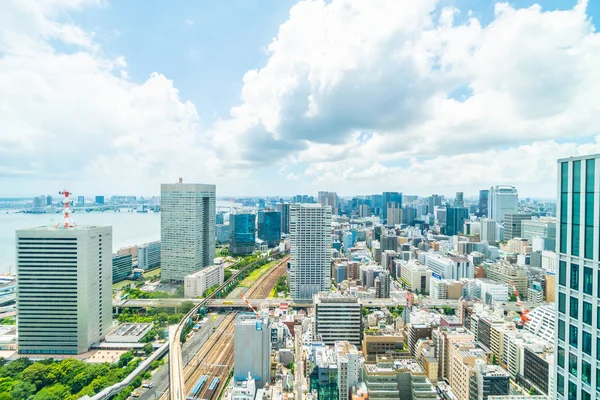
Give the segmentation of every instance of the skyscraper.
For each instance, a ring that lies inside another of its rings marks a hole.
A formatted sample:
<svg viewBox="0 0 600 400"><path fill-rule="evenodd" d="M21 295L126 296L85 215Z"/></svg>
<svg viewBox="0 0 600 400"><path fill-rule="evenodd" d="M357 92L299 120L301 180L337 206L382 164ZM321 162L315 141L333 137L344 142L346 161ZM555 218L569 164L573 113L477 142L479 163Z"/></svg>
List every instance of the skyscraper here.
<svg viewBox="0 0 600 400"><path fill-rule="evenodd" d="M476 214L480 217L487 217L488 215L488 206L489 190L480 190L479 195L478 210L478 214Z"/></svg>
<svg viewBox="0 0 600 400"><path fill-rule="evenodd" d="M267 242L268 247L275 247L280 243L281 237L281 213L274 210L261 210L258 214L258 238Z"/></svg>
<svg viewBox="0 0 600 400"><path fill-rule="evenodd" d="M428 207L428 213L432 215L436 215L434 213L434 208L437 207L441 206L442 202L442 196L434 194L428 198L428 203L427 201Z"/></svg>
<svg viewBox="0 0 600 400"><path fill-rule="evenodd" d="M289 234L290 232L290 204L288 203L280 203L276 204L276 206L277 211L279 211L281 215L281 232L284 234Z"/></svg>
<svg viewBox="0 0 600 400"><path fill-rule="evenodd" d="M247 379L249 373L256 381L258 388L261 388L266 384L270 382L271 362L271 325L268 317L258 318L256 315L248 313L242 313L236 319L234 323L234 380L243 380Z"/></svg>
<svg viewBox="0 0 600 400"><path fill-rule="evenodd" d="M599 294L598 287L600 266L598 250L599 227L600 225L598 215L600 186L598 180L600 175L598 171L600 154L588 156L572 157L558 160L558 229L557 248L559 263L557 292L558 306L556 310L555 371L554 387L557 399L588 399L597 398L595 387L600 387L600 361L598 361L600 335L596 330L599 322L596 317L600 311L598 305Z"/></svg>
<svg viewBox="0 0 600 400"><path fill-rule="evenodd" d="M290 211L290 236L291 254L289 278L292 299L310 302L315 294L330 289L331 273L330 263L331 255L331 207L318 204L292 204Z"/></svg>
<svg viewBox="0 0 600 400"><path fill-rule="evenodd" d="M497 240L497 236L496 234L497 228L497 224L495 220L487 218L483 218L481 221L481 230L480 228L481 236L481 241L487 241L490 245L494 245Z"/></svg>
<svg viewBox="0 0 600 400"><path fill-rule="evenodd" d="M216 185L198 184L183 184L181 180L177 184L161 184L161 279L183 282L185 276L213 264L215 256L215 240L216 230L215 226L216 210Z"/></svg>
<svg viewBox="0 0 600 400"><path fill-rule="evenodd" d="M395 202L388 202L387 204L386 221L386 225L392 227L398 225L402 222L402 210L399 203Z"/></svg>
<svg viewBox="0 0 600 400"><path fill-rule="evenodd" d="M230 250L233 255L247 255L252 254L255 248L256 230L256 215L249 212L239 212L234 214L230 214L231 236L231 245Z"/></svg>
<svg viewBox="0 0 600 400"><path fill-rule="evenodd" d="M456 194L453 206L457 208L463 208L464 206L464 193L462 192L456 192Z"/></svg>
<svg viewBox="0 0 600 400"><path fill-rule="evenodd" d="M521 213L505 213L504 218L504 231L503 240L507 241L514 238L522 238L522 221L531 220L531 214Z"/></svg>
<svg viewBox="0 0 600 400"><path fill-rule="evenodd" d="M490 188L488 198L488 214L489 218L494 219L500 223L504 222L504 215L507 213L518 213L518 194L517 190L514 186L504 185L497 185Z"/></svg>
<svg viewBox="0 0 600 400"><path fill-rule="evenodd" d="M465 207L457 208L451 207L446 209L446 223L445 234L449 236L456 235L462 232L464 222L468 217L468 211Z"/></svg>
<svg viewBox="0 0 600 400"><path fill-rule="evenodd" d="M382 208L383 219L386 223L387 221L387 213L389 205L387 204L392 203L398 203L398 208L402 209L402 193L396 192L383 192L382 196L383 200L382 202L383 210Z"/></svg>
<svg viewBox="0 0 600 400"><path fill-rule="evenodd" d="M319 191L318 194L318 203L330 206L332 210L332 215L338 215L338 202L337 193L335 192Z"/></svg>
<svg viewBox="0 0 600 400"><path fill-rule="evenodd" d="M41 227L16 230L17 270L18 349L20 354L65 354L72 355L87 352L96 343L106 336L112 324L112 228L108 226L74 226L66 228L60 225L56 227Z"/></svg>

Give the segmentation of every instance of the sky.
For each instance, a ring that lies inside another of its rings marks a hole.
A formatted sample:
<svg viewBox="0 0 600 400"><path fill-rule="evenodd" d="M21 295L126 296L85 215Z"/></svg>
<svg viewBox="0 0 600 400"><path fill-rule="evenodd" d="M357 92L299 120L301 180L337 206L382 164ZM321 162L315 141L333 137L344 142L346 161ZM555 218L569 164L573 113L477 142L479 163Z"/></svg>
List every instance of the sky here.
<svg viewBox="0 0 600 400"><path fill-rule="evenodd" d="M496 2L488 0L274 0L180 1L143 0L8 0L0 2L0 197L23 197L57 192L66 187L76 195L114 194L159 195L160 184L178 181L216 184L218 196L236 196L313 194L325 189L345 196L393 191L421 195L462 191L468 196L496 184L514 184L523 197L554 197L556 192L556 159L573 155L600 153L600 38L594 23L600 19L600 1L553 0Z"/></svg>

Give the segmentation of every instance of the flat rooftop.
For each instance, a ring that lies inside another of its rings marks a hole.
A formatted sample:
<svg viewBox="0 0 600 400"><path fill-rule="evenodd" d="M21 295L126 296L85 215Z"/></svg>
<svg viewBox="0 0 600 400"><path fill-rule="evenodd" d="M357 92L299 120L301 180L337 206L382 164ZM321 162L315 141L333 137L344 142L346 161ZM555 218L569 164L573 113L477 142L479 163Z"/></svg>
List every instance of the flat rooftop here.
<svg viewBox="0 0 600 400"><path fill-rule="evenodd" d="M107 225L84 225L70 226L69 228L65 228L62 226L56 227L56 223L55 225L40 226L28 228L21 228L16 230L17 232L34 231L79 231L83 230L84 231L96 229L101 228L107 228L111 226Z"/></svg>

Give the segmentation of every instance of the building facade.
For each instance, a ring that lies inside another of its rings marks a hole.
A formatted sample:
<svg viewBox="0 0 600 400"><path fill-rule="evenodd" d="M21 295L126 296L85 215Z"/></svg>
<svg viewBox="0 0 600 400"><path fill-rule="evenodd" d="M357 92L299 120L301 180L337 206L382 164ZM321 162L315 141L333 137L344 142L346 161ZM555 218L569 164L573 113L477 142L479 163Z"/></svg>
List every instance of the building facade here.
<svg viewBox="0 0 600 400"><path fill-rule="evenodd" d="M531 214L523 213L505 213L504 218L504 231L503 240L507 241L514 238L522 238L522 223L526 221L531 220Z"/></svg>
<svg viewBox="0 0 600 400"><path fill-rule="evenodd" d="M62 354L73 355L86 352L108 334L112 324L112 228L107 226L79 226L68 228L42 227L16 230L17 282L18 353L23 354Z"/></svg>
<svg viewBox="0 0 600 400"><path fill-rule="evenodd" d="M231 238L230 252L235 255L243 256L252 254L254 252L256 243L256 215L249 212L241 212L234 214L230 214Z"/></svg>
<svg viewBox="0 0 600 400"><path fill-rule="evenodd" d="M208 267L189 275L184 278L184 298L197 298L203 295L206 290L214 286L223 284L224 280L225 263Z"/></svg>
<svg viewBox="0 0 600 400"><path fill-rule="evenodd" d="M216 189L215 185L175 183L175 184L161 184L161 279L179 282L183 282L185 276L213 264L215 256L215 247Z"/></svg>
<svg viewBox="0 0 600 400"><path fill-rule="evenodd" d="M153 269L160 266L161 258L161 241L154 241L138 246L137 254L138 258L138 268L145 270Z"/></svg>
<svg viewBox="0 0 600 400"><path fill-rule="evenodd" d="M281 226L282 219L280 211L268 210L261 210L258 214L258 238L265 241L270 248L277 246L281 239L281 235L282 231Z"/></svg>
<svg viewBox="0 0 600 400"><path fill-rule="evenodd" d="M234 380L239 381L247 379L249 373L255 380L257 388L263 388L265 384L270 383L271 371L271 326L268 316L264 316L258 319L255 314L249 313L240 313L234 323Z"/></svg>
<svg viewBox="0 0 600 400"><path fill-rule="evenodd" d="M504 222L504 215L507 213L518 213L518 194L517 190L514 186L506 185L497 185L490 188L488 198L488 217L502 223Z"/></svg>
<svg viewBox="0 0 600 400"><path fill-rule="evenodd" d="M276 210L280 212L281 220L281 232L284 234L289 234L290 232L290 204L288 203L277 203L276 206Z"/></svg>
<svg viewBox="0 0 600 400"><path fill-rule="evenodd" d="M112 260L112 282L115 283L125 279L132 273L133 269L132 254L124 254L122 255L113 255Z"/></svg>
<svg viewBox="0 0 600 400"><path fill-rule="evenodd" d="M289 276L291 297L296 301L312 301L314 295L320 292L330 290L331 274L330 264L331 260L331 207L318 204L293 204L291 208L290 227L290 267Z"/></svg>
<svg viewBox="0 0 600 400"><path fill-rule="evenodd" d="M557 294L559 302L556 312L557 327L556 331L555 382L556 399L591 399L600 396L595 388L600 388L600 362L597 358L600 340L600 335L595 329L600 322L595 320L600 311L598 305L599 294L598 287L600 266L599 257L600 196L598 194L600 190L599 179L600 155L558 159L558 202L557 249L559 260ZM564 307L561 307L561 297L565 299Z"/></svg>
<svg viewBox="0 0 600 400"><path fill-rule="evenodd" d="M314 296L315 318L315 334L318 340L328 345L332 345L337 341L346 341L360 347L362 335L362 321L361 306L356 297L342 295L338 292L323 292Z"/></svg>

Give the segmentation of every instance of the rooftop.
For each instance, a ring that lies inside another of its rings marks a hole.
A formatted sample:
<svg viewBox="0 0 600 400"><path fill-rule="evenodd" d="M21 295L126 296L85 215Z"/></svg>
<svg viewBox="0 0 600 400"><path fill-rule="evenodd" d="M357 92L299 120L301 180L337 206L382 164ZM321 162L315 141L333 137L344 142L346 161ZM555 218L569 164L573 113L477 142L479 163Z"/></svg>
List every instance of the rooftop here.
<svg viewBox="0 0 600 400"><path fill-rule="evenodd" d="M65 228L62 226L56 227L56 225L49 225L47 226L40 226L28 228L21 228L16 230L17 232L32 231L85 231L100 228L106 228L111 226L105 225L85 225L69 226L69 228Z"/></svg>

